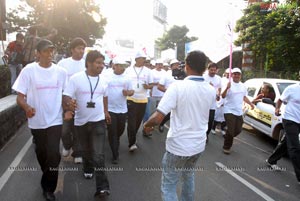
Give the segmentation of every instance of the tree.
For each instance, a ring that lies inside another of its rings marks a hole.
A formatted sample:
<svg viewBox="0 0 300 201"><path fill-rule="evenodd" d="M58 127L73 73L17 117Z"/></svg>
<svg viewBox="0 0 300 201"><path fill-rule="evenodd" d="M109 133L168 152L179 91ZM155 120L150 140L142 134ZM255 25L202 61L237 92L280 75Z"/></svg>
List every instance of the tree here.
<svg viewBox="0 0 300 201"><path fill-rule="evenodd" d="M58 34L55 38L54 41L58 46L65 47L72 38L77 37L81 37L87 42L89 46L93 45L97 38L102 38L105 32L104 28L107 22L105 17L104 19L100 12L100 7L96 4L94 0L26 0L27 6L23 4L7 13L7 20L9 24L9 33L17 31L22 31L26 30L33 25L42 25L43 28L39 29L39 35L43 35L53 28L58 29ZM22 17L26 14L26 18Z"/></svg>
<svg viewBox="0 0 300 201"><path fill-rule="evenodd" d="M177 46L177 59L182 60L184 60L185 56L185 43L191 42L196 40L199 38L195 37L187 37L187 32L188 34L189 30L186 26L181 26L174 25L174 26L170 28L170 30L165 33L164 34L161 38L158 38L155 42L155 43L159 50L165 50L170 48L175 49Z"/></svg>
<svg viewBox="0 0 300 201"><path fill-rule="evenodd" d="M239 45L249 43L249 48L253 51L254 60L262 67L266 64L264 70L289 71L297 72L300 68L300 61L299 57L300 49L300 19L298 11L296 8L296 3L292 1L292 3L281 6L275 10L270 12L262 11L260 4L254 4L247 7L244 11L244 16L237 21L235 31L240 32L238 40L236 40L234 44Z"/></svg>

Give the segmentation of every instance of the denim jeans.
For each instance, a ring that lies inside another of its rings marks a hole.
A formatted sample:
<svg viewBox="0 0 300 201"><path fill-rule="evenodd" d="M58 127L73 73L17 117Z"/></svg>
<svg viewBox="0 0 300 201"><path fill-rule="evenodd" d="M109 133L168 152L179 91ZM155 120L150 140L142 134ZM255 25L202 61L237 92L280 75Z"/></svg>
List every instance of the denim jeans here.
<svg viewBox="0 0 300 201"><path fill-rule="evenodd" d="M40 166L43 173L41 181L41 185L43 190L47 192L54 192L56 188L58 179L58 168L61 158L59 148L62 126L58 125L59 126L54 126L44 129L31 129L32 134L35 142L35 150L38 161Z"/></svg>
<svg viewBox="0 0 300 201"><path fill-rule="evenodd" d="M73 149L72 156L75 157L81 157L82 155L81 147L78 139L78 135L75 131L74 126L74 119L72 118L71 120L65 121L65 120L63 121L62 136L62 142L65 149L68 150L72 148Z"/></svg>
<svg viewBox="0 0 300 201"><path fill-rule="evenodd" d="M22 69L22 64L9 64L9 68L11 75L11 85L12 87L14 83L19 74ZM14 92L13 90L12 92Z"/></svg>
<svg viewBox="0 0 300 201"><path fill-rule="evenodd" d="M123 133L125 129L126 120L127 114L125 113L117 113L109 112L109 113L111 117L111 124L110 124L107 126L108 130L108 138L109 142L113 157L113 159L118 159L119 157L119 152L120 138Z"/></svg>
<svg viewBox="0 0 300 201"><path fill-rule="evenodd" d="M83 171L86 173L95 173L96 183L96 190L109 190L109 185L108 180L105 171L105 161L104 152L105 140L106 140L105 136L106 132L105 121L103 120L98 122L89 122L81 126L75 126L75 130L78 134L79 139L82 146L83 160Z"/></svg>
<svg viewBox="0 0 300 201"><path fill-rule="evenodd" d="M182 187L181 192L180 201L193 201L194 199L195 186L194 181L194 174L195 168L197 161L200 156L200 153L192 156L185 157L181 156L177 156L169 152L166 152L163 157L162 162L162 169L163 167L162 178L161 188L162 194L162 201L178 201L178 198L176 190L178 181L182 178Z"/></svg>
<svg viewBox="0 0 300 201"><path fill-rule="evenodd" d="M297 180L300 182L300 147L299 136L298 136L300 132L300 124L289 120L283 119L283 126L286 133L286 139L288 151L288 153L293 165Z"/></svg>

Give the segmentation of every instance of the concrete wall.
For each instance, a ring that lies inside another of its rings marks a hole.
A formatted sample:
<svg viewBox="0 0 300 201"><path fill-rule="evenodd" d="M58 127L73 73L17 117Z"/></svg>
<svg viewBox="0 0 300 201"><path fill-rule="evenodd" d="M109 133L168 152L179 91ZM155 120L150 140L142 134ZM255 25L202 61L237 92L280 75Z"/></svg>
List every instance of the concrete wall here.
<svg viewBox="0 0 300 201"><path fill-rule="evenodd" d="M0 99L0 150L16 132L26 120L25 112L16 104L16 95L10 95Z"/></svg>

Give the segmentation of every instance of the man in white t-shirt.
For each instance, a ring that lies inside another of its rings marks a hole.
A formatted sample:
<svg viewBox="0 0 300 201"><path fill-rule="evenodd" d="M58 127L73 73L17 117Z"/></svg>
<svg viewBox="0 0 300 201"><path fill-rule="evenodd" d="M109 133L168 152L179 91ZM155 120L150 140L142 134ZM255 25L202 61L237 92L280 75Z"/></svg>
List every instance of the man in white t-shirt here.
<svg viewBox="0 0 300 201"><path fill-rule="evenodd" d="M113 73L108 81L108 109L111 119L111 124L108 125L108 138L110 146L112 153L112 163L117 164L119 160L119 152L120 138L124 131L126 123L127 111L128 111L127 107L127 103L126 96L133 96L134 92L131 81L124 73L127 66L128 68L128 63L124 60L119 57L113 58Z"/></svg>
<svg viewBox="0 0 300 201"><path fill-rule="evenodd" d="M216 96L215 89L209 83L204 81L202 75L205 70L205 66L207 58L203 52L199 51L193 51L187 54L185 62L185 69L187 76L184 80L174 82L166 91L157 108L157 110L144 125L145 132L149 132L153 130L154 126L158 125L167 114L171 111L170 128L167 135L166 146L166 152L162 160L162 181L161 186L162 196L162 200L166 201L183 200L193 201L195 189L194 184L194 173L196 164L200 154L204 151L206 142L206 133L209 115L209 109L215 100ZM177 184L182 177L182 186L180 200L177 196Z"/></svg>
<svg viewBox="0 0 300 201"><path fill-rule="evenodd" d="M49 201L54 201L55 197L54 192L56 188L58 179L58 167L61 159L59 149L63 121L62 116L63 112L62 105L62 93L65 87L67 79L67 74L64 69L51 62L54 54L54 46L51 41L43 39L36 46L37 53L36 53L39 58L39 62L34 62L27 65L21 72L12 88L18 92L17 99L17 103L25 112L28 119L28 125L31 130L35 144L35 150L37 158L43 173L41 181L41 185L45 199Z"/></svg>
<svg viewBox="0 0 300 201"><path fill-rule="evenodd" d="M175 77L172 74L173 71L179 69L180 65L180 62L176 59L172 59L170 62L170 64L171 70L167 71L164 75L160 80L158 85L157 88L164 93L171 84L175 81ZM160 124L158 128L158 130L162 133L164 130L164 124L168 121L170 120L170 113L168 113L164 118Z"/></svg>
<svg viewBox="0 0 300 201"><path fill-rule="evenodd" d="M68 75L68 79L73 75L78 72L86 70L85 69L85 62L83 58L85 48L87 45L85 41L81 38L75 38L71 41L70 45L71 57L66 58L59 61L58 65L66 69ZM63 148L62 155L66 157L69 155L71 147L73 150L72 155L74 158L74 162L77 163L82 163L82 155L80 152L80 144L78 141L78 135L77 137L74 131L74 119L72 119L68 121L64 121L63 125L62 138Z"/></svg>
<svg viewBox="0 0 300 201"><path fill-rule="evenodd" d="M207 70L207 74L204 74L203 76L206 82L210 83L215 89L216 91L216 100L210 109L209 119L207 133L206 131L207 137L207 143L208 141L208 136L213 126L214 121L215 113L217 106L216 102L220 100L221 86L221 78L220 76L216 74L218 70L218 67L216 63L209 63L208 66Z"/></svg>
<svg viewBox="0 0 300 201"><path fill-rule="evenodd" d="M153 78L152 73L150 69L144 66L146 58L146 54L142 51L138 51L135 57L135 64L132 66L126 69L125 74L129 77L132 82L134 92L134 96L127 97L128 115L128 119L127 132L129 144L129 151L132 152L138 148L136 144L136 136L144 116L148 99L147 96L147 90L152 88Z"/></svg>
<svg viewBox="0 0 300 201"><path fill-rule="evenodd" d="M278 100L276 106L275 113L278 117L280 114L280 108L282 103L286 103L285 111L282 115L283 122L283 126L286 134L285 133L286 139L288 152L293 165L297 180L300 185L300 145L299 141L300 125L300 83L299 83L288 86L284 91Z"/></svg>
<svg viewBox="0 0 300 201"><path fill-rule="evenodd" d="M225 120L227 127L226 134L224 135L224 139L223 152L226 154L230 154L230 150L233 144L233 138L240 134L242 130L243 120L243 116L242 118L243 112L242 108L243 106L243 101L250 105L251 109L253 109L254 105L247 97L247 89L245 85L240 81L242 72L239 68L232 68L232 83L230 80L227 84L223 90L222 88L222 97L224 100L224 108L223 108Z"/></svg>
<svg viewBox="0 0 300 201"><path fill-rule="evenodd" d="M106 138L106 123L110 123L111 119L108 110L107 83L103 77L99 75L103 69L105 57L97 50L92 50L87 54L85 63L86 67L86 71L82 71L75 74L71 77L67 86L64 92L64 104L66 112L65 114L65 118L70 118L69 114L74 111L69 111L69 106L71 103L72 99L76 99L76 106L74 119L75 131L81 144L83 156L83 174L86 179L91 179L95 173L96 185L96 191L95 196L106 196L110 194L109 183L105 171L105 160L104 149Z"/></svg>

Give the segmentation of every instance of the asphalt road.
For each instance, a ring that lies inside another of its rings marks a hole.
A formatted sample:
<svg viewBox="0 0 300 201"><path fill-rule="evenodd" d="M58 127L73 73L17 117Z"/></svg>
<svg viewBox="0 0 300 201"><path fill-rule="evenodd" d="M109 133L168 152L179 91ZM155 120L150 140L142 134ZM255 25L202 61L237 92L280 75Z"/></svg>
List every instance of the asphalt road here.
<svg viewBox="0 0 300 201"><path fill-rule="evenodd" d="M196 183L195 201L273 201L300 201L300 186L297 182L290 160L286 157L280 160L278 165L282 167L282 172L274 171L266 166L265 161L276 145L275 141L245 126L243 132L236 138L230 155L223 154L222 149L223 138L220 133L210 136L209 142L197 165L195 177ZM126 132L121 138L120 155L120 161L118 165L111 165L111 153L107 142L106 151L106 166L112 194L105 200L114 201L161 201L160 193L161 161L165 148L166 128L164 133L154 132L152 138L145 138L139 133L137 142L139 149L134 153L128 153ZM0 201L44 201L40 184L41 173L36 158L29 130L25 124L16 135L0 152ZM59 183L55 193L58 201L94 201L95 180L85 180L82 174L81 165L73 163L72 157L62 158L60 165Z"/></svg>

